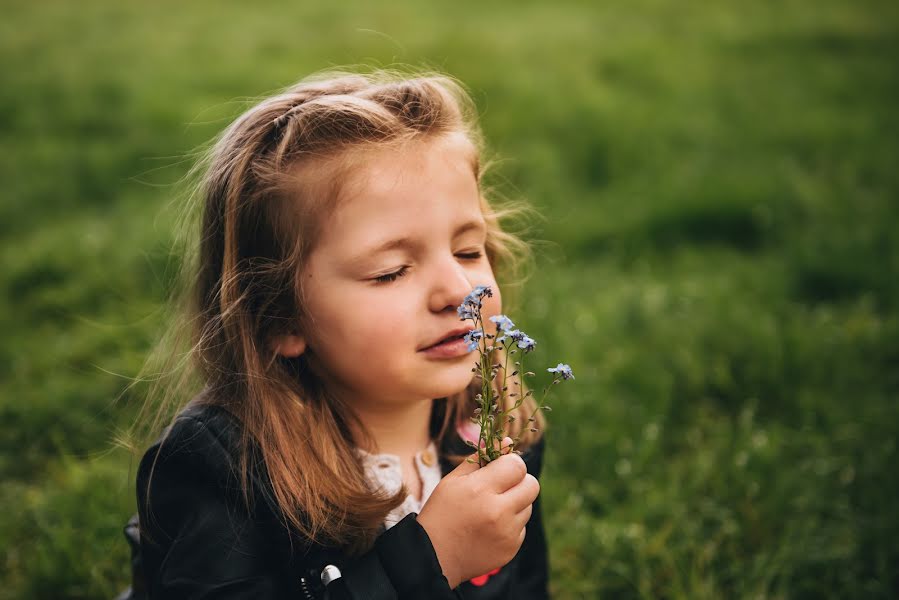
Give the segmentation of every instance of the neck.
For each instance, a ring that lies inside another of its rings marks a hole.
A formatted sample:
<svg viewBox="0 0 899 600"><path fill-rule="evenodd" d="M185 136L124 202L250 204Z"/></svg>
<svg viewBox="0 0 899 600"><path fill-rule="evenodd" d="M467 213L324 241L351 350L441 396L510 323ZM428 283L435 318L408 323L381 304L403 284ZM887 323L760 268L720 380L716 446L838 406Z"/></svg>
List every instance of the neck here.
<svg viewBox="0 0 899 600"><path fill-rule="evenodd" d="M426 399L409 405L399 406L370 405L366 406L357 406L353 409L372 437L376 447L372 448L365 447L360 443L360 447L371 453L386 453L401 456L411 456L427 447L430 441L430 424L432 408L432 399ZM363 440L359 432L354 432L354 439Z"/></svg>

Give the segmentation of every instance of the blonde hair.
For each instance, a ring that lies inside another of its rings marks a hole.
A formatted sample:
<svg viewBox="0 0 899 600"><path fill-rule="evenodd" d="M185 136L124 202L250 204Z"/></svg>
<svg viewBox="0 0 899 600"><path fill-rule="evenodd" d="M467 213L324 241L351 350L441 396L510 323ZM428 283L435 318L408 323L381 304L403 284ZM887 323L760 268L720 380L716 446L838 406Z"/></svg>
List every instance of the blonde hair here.
<svg viewBox="0 0 899 600"><path fill-rule="evenodd" d="M257 449L285 524L311 540L343 547L351 553L369 549L385 516L406 497L406 489L389 498L371 492L353 448L349 422L366 431L348 408L331 396L310 369L303 354L296 358L281 357L270 346L271 337L308 326L296 276L317 239L317 229L339 193L340 174L355 150L462 132L475 147L472 168L481 187L483 142L470 97L456 80L437 74L406 75L385 71L363 74L330 71L310 77L252 106L220 134L192 172L200 177L191 199L203 211L184 265L187 281L179 301L183 313L157 347L156 356L167 355L161 377L152 385L136 425L147 439L203 386L207 392L194 401L225 407L242 425L238 464L245 501L251 501L249 468L253 449ZM522 206L493 207L481 188L481 207L488 225L486 252L500 282L511 283L530 254L521 239L503 230L499 221L522 212ZM479 384L451 396L434 400L435 442L442 448L458 423L471 417ZM538 440L527 419L536 406L530 397L507 428L507 435L520 437L521 450ZM171 347L189 334L189 350L179 359ZM446 453L445 458L455 465L465 457ZM538 410L536 425L542 430L543 414Z"/></svg>

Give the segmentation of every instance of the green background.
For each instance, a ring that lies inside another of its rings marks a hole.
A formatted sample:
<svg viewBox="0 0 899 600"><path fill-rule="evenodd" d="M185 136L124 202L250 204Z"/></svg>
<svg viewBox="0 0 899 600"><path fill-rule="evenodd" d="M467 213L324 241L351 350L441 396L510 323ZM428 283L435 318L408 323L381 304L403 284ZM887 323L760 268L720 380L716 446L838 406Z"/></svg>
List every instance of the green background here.
<svg viewBox="0 0 899 600"><path fill-rule="evenodd" d="M170 252L182 177L198 148L256 98L325 67L348 64L429 66L458 77L472 90L497 167L496 184L506 196L525 198L546 217L531 224L538 262L513 316L539 343L531 365L571 364L578 379L555 390L542 492L555 598L888 598L899 594L899 485L895 474L899 428L899 111L899 4L884 1L604 2L305 3L49 1L4 1L0 35L0 225L3 251L0 359L0 598L110 598L128 582L128 551L120 529L134 510L133 459L110 444L114 434L129 424L141 399L140 387L118 399L164 324L162 305L178 260Z"/></svg>

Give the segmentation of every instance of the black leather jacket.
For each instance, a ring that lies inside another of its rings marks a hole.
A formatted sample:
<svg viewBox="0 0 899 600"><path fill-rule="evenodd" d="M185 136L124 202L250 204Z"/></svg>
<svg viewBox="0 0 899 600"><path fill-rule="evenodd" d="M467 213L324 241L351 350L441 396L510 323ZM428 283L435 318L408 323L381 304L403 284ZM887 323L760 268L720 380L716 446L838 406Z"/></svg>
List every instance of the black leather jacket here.
<svg viewBox="0 0 899 600"><path fill-rule="evenodd" d="M208 405L191 405L178 416L164 445L157 442L145 453L136 476L140 529L140 563L135 587L144 587L148 598L174 600L185 598L223 599L355 599L386 600L425 599L547 599L548 564L539 498L535 502L522 547L512 561L493 574L461 583L454 591L449 588L429 538L412 513L388 530L383 529L370 552L352 559L337 549L316 544L300 539L277 518L268 482L255 480L252 513L240 499L234 449L239 426L226 410ZM544 444L543 440L522 455L529 472L539 479ZM327 564L338 568L342 576L325 587L320 577ZM444 475L453 467L441 461ZM150 470L157 453L159 457L150 478Z"/></svg>

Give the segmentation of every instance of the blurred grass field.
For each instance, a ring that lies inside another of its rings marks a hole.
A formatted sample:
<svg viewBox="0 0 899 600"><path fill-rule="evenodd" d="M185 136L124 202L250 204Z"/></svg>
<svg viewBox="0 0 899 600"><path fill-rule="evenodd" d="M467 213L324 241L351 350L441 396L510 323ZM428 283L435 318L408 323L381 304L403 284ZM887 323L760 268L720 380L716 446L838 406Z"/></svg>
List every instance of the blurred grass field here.
<svg viewBox="0 0 899 600"><path fill-rule="evenodd" d="M524 288L517 320L540 343L532 363L570 362L578 379L556 391L543 489L554 598L899 598L899 484L896 477L899 385L899 5L885 1L631 2L458 2L442 7L420 3L144 3L7 1L0 27L0 233L3 245L0 363L0 598L110 598L128 582L128 552L120 529L134 510L133 463L109 441L135 414L140 388L116 401L164 324L161 307L178 259L170 254L178 188L194 149L222 129L247 101L330 65L401 63L439 68L461 79L473 92L491 148L499 159L496 183L505 195L525 197L548 217L533 228L538 267Z"/></svg>

